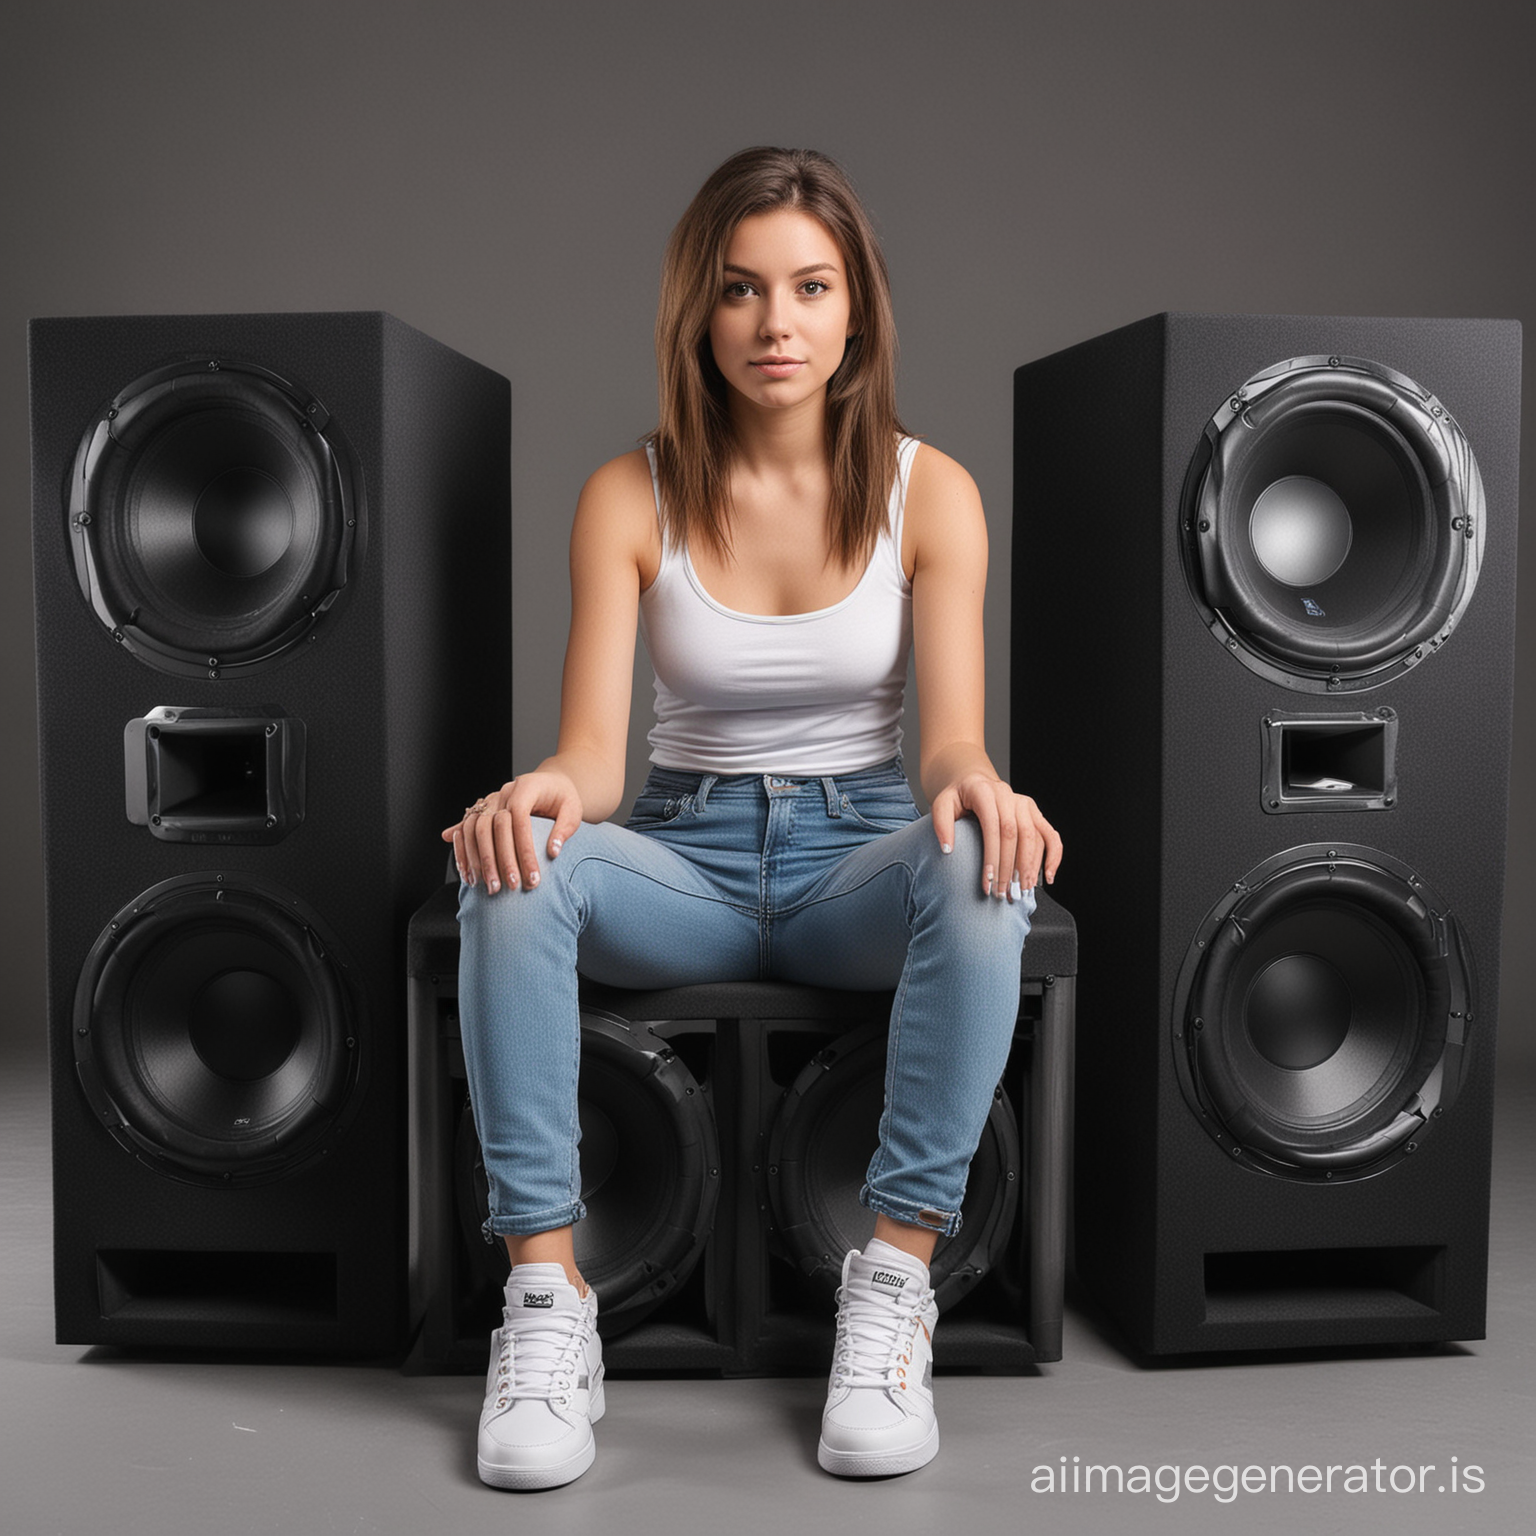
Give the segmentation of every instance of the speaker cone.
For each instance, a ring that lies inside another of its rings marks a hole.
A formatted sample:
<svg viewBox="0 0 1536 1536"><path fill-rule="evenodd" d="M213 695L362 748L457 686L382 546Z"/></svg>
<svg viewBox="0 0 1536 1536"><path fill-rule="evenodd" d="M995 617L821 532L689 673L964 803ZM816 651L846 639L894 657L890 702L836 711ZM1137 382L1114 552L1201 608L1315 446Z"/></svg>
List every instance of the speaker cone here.
<svg viewBox="0 0 1536 1536"><path fill-rule="evenodd" d="M82 1087L103 1125L134 1154L177 1177L243 1181L291 1172L329 1147L357 1107L360 1052L344 963L312 912L286 893L235 876L181 876L151 888L118 914L94 944L78 980L75 1004L75 1056Z"/></svg>
<svg viewBox="0 0 1536 1536"><path fill-rule="evenodd" d="M1422 659L1446 640L1472 597L1483 547L1484 495L1477 464L1465 436L1439 402L1412 380L1379 364L1356 359L1300 357L1258 373L1238 389L1208 425L1185 482L1183 547L1191 588L1212 630L1250 669L1290 687L1320 692L1374 687Z"/></svg>
<svg viewBox="0 0 1536 1536"><path fill-rule="evenodd" d="M705 1095L686 1065L656 1036L611 1014L584 1008L581 1017L581 1055L578 1097L582 1199L588 1215L574 1227L575 1253L582 1276L600 1295L602 1331L610 1337L637 1323L669 1297L693 1269L712 1228L719 1183L719 1153L714 1118ZM509 1262L503 1242L485 1243L481 1229L488 1213L488 1182L472 1116L466 1111L459 1122L455 1153L458 1210L475 1271L499 1288L509 1275Z"/></svg>
<svg viewBox="0 0 1536 1536"><path fill-rule="evenodd" d="M357 545L362 500L352 457L324 407L302 387L256 365L196 357L157 369L122 389L86 431L76 454L67 498L71 548L78 584L100 620L138 658L164 671L205 676L258 668L292 651L345 591Z"/></svg>
<svg viewBox="0 0 1536 1536"><path fill-rule="evenodd" d="M785 1097L770 1136L768 1193L779 1236L800 1269L834 1287L839 1283L844 1254L866 1242L872 1216L859 1202L884 1103L887 1031L882 1024L844 1035L806 1065ZM928 1268L940 1308L951 1305L999 1262L1005 1253L1019 1201L1021 1152L1014 1112L1002 1087L998 1088L971 1167L959 1233L939 1241Z"/></svg>
<svg viewBox="0 0 1536 1536"><path fill-rule="evenodd" d="M1175 1003L1174 1040L1186 1097L1227 1152L1270 1171L1304 1178L1379 1171L1384 1161L1414 1150L1434 1113L1447 1107L1455 1095L1468 1010L1469 980L1456 923L1419 878L1397 861L1370 849L1318 845L1277 855L1246 877L1207 915L1186 958Z"/></svg>

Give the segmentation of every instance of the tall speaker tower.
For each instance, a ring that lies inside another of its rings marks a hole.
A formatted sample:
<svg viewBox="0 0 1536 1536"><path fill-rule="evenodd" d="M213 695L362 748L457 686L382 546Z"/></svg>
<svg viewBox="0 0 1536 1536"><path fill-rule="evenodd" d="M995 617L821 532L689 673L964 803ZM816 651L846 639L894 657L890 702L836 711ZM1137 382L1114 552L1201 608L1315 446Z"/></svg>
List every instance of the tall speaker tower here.
<svg viewBox="0 0 1536 1536"><path fill-rule="evenodd" d="M1079 1274L1139 1348L1152 1352L1470 1339L1484 1334L1491 1114L1510 741L1521 338L1515 322L1168 315L1151 318L1022 368L1016 373L1013 753L1071 850L1058 890L1078 918L1083 948L1076 1107L1076 1261Z"/></svg>
<svg viewBox="0 0 1536 1536"><path fill-rule="evenodd" d="M53 1139L56 1327L60 1342L386 1352L399 1346L405 1315L404 924L440 879L445 857L436 833L470 794L505 777L510 753L508 382L385 314L63 318L31 325L34 536Z"/></svg>

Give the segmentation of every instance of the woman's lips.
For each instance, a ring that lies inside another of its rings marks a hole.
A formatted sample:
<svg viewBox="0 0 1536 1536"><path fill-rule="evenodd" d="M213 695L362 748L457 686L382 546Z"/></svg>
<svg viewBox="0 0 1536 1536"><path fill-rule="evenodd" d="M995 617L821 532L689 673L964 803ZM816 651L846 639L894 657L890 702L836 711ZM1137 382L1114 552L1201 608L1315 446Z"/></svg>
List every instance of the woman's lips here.
<svg viewBox="0 0 1536 1536"><path fill-rule="evenodd" d="M766 358L752 361L750 365L764 377L772 379L782 379L792 377L804 364L802 360L779 358Z"/></svg>

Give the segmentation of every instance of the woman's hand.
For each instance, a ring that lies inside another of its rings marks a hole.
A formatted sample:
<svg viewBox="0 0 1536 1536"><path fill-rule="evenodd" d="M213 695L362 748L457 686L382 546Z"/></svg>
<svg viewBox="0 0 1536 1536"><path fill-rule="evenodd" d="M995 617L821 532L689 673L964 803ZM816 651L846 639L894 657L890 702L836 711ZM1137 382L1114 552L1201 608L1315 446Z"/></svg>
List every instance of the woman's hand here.
<svg viewBox="0 0 1536 1536"><path fill-rule="evenodd" d="M982 881L984 894L1015 900L1023 889L1033 889L1043 866L1046 883L1052 882L1063 855L1063 841L1029 796L1016 794L1008 784L979 771L966 774L946 787L932 800L931 813L935 832L945 853L953 847L955 819L966 811L976 817L983 835L983 864Z"/></svg>
<svg viewBox="0 0 1536 1536"><path fill-rule="evenodd" d="M521 869L523 885L530 890L539 884L538 864L530 818L538 814L554 821L547 847L548 857L556 858L564 842L581 826L583 804L573 781L565 773L543 770L521 775L467 808L461 821L441 832L443 840L452 843L460 879L474 886L484 877L487 892L497 894L504 882L508 889L517 889Z"/></svg>

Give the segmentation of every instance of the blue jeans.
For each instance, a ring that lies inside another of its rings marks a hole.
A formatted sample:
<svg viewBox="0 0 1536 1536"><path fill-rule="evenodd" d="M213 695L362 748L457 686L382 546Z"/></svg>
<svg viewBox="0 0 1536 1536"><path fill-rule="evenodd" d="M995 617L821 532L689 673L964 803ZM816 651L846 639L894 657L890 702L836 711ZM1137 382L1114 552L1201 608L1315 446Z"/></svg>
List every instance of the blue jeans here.
<svg viewBox="0 0 1536 1536"><path fill-rule="evenodd" d="M487 895L483 884L461 888L460 1020L474 1114L490 1186L489 1234L531 1234L581 1218L577 1104L580 1037L576 971L602 983L637 988L765 979L859 990L895 989L888 1042L885 1105L861 1201L877 1213L954 1234L966 1177L1008 1055L1019 1002L1020 958L1035 903L1032 891L1012 903L983 894L981 831L970 817L957 823L954 852L942 854L929 817L919 817L900 760L836 778L725 777L659 769L651 772L626 826L584 823L552 862L544 854L551 823L534 820L541 884Z"/></svg>

